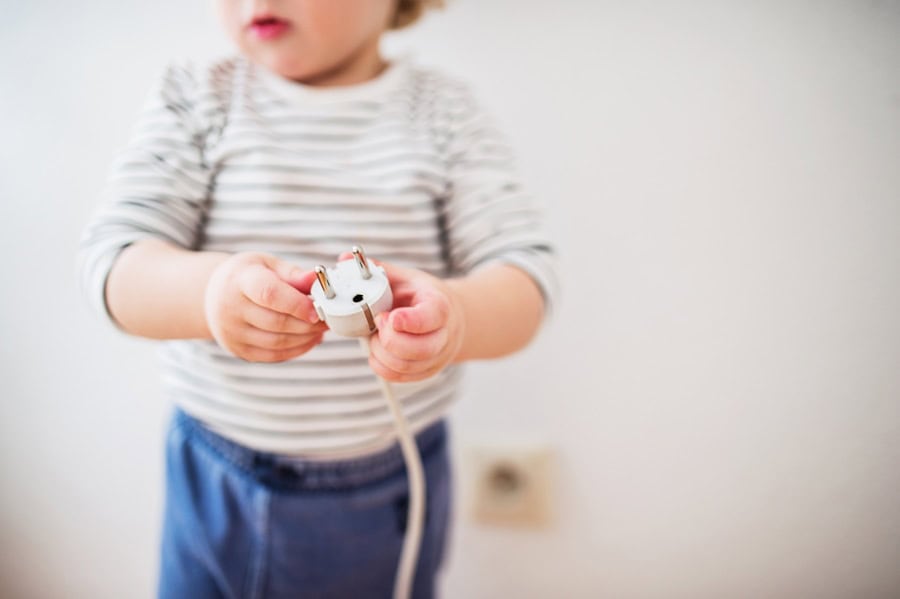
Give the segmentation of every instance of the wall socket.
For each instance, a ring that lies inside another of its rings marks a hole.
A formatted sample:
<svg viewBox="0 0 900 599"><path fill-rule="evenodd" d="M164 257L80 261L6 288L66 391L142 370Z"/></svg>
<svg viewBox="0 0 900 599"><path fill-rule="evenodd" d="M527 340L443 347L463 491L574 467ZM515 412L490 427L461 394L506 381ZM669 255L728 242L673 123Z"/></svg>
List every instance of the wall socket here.
<svg viewBox="0 0 900 599"><path fill-rule="evenodd" d="M555 461L554 452L546 445L479 445L464 447L462 468L468 515L477 522L488 524L525 527L539 527L547 525L552 518Z"/></svg>

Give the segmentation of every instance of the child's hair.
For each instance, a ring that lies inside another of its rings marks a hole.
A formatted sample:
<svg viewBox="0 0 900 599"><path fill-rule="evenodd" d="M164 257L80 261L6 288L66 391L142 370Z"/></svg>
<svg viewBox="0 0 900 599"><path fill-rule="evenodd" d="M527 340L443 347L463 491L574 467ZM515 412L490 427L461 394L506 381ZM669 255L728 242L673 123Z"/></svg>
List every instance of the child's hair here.
<svg viewBox="0 0 900 599"><path fill-rule="evenodd" d="M400 29L408 26L414 23L421 17L425 10L433 8L442 8L444 5L444 0L398 0L396 10L390 26L391 29Z"/></svg>

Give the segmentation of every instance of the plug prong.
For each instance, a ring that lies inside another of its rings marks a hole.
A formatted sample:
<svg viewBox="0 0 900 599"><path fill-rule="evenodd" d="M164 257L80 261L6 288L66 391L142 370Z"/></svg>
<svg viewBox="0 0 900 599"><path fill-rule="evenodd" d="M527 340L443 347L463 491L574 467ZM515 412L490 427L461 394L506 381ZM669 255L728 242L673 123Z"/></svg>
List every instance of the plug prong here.
<svg viewBox="0 0 900 599"><path fill-rule="evenodd" d="M354 257L361 274L362 278L367 280L371 278L372 274L369 268L368 263L362 248L359 246L353 246L352 251Z"/></svg>
<svg viewBox="0 0 900 599"><path fill-rule="evenodd" d="M335 297L335 293L327 274L327 269L322 265L317 265L315 268L315 273L320 284L327 299L331 299Z"/></svg>
<svg viewBox="0 0 900 599"><path fill-rule="evenodd" d="M374 317L371 311L371 309L367 303L362 303L361 305L363 313L366 319L369 329L369 334L377 332L377 326L374 320Z"/></svg>

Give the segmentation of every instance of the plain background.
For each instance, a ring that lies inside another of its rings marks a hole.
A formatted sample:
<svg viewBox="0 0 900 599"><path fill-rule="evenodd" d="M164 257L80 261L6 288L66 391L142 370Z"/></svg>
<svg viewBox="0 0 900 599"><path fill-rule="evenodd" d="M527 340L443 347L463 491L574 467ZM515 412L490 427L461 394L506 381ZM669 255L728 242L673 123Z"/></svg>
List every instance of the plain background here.
<svg viewBox="0 0 900 599"><path fill-rule="evenodd" d="M557 315L528 350L507 360L474 365L453 418L456 451L487 439L510 438L552 445L558 454L556 518L545 530L478 527L459 513L444 588L446 598L900 597L900 61L900 5L896 2L647 2L451 0L449 9L386 44L469 80L512 138L525 182L544 204L562 254L564 298ZM0 420L0 596L13 598L152 597L162 493L162 433L169 406L160 398L153 344L112 333L94 318L75 289L74 254L80 232L94 209L112 158L125 141L152 82L170 57L217 57L230 50L206 1L49 1L6 3L0 26L0 226L2 394Z"/></svg>

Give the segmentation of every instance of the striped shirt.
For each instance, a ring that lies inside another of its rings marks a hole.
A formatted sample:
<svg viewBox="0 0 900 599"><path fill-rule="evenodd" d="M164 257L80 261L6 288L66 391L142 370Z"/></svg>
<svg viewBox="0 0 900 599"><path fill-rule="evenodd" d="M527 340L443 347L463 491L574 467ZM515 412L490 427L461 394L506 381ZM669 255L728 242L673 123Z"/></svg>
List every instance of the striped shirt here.
<svg viewBox="0 0 900 599"><path fill-rule="evenodd" d="M317 264L332 265L338 255L358 243L373 257L443 277L463 275L495 261L517 266L533 278L551 307L556 290L553 248L544 231L540 211L521 187L507 142L461 82L401 59L370 81L346 87L316 88L284 79L240 56L197 67L184 63L169 66L149 99L130 141L114 163L101 207L85 229L80 248L80 276L91 305L111 324L103 288L120 250L142 238L158 238L191 250L267 252L308 269ZM175 404L227 438L255 449L317 459L356 457L379 451L395 441L392 419L358 340L339 337L328 331L320 345L300 357L280 363L250 363L237 358L211 340L174 340L160 343L165 392ZM428 380L394 385L414 431L439 420L457 395L461 368L454 364Z"/></svg>

